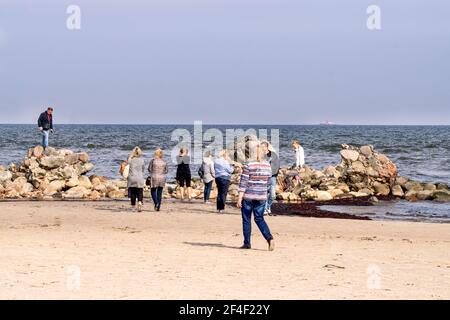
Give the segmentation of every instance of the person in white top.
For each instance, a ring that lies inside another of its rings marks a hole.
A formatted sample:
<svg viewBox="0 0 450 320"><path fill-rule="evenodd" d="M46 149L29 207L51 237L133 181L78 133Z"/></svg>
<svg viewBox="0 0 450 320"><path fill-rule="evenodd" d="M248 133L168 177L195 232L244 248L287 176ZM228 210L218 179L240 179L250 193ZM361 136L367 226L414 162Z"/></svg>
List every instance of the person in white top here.
<svg viewBox="0 0 450 320"><path fill-rule="evenodd" d="M292 147L295 151L296 155L296 161L294 167L296 168L300 168L304 167L305 163L305 159L304 150L299 141L297 140L293 140L292 143Z"/></svg>

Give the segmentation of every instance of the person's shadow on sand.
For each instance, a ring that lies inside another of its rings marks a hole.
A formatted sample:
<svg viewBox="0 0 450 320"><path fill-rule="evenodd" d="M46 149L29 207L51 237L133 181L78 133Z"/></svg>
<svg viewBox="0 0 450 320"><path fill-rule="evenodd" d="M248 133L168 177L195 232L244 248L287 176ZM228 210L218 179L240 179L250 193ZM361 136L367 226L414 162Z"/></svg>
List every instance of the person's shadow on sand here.
<svg viewBox="0 0 450 320"><path fill-rule="evenodd" d="M221 248L232 249L243 250L238 247L230 246L229 246L219 243L206 243L188 242L183 242L183 244L192 245L190 246L207 247L212 247ZM250 250L256 250L261 251L263 250L257 249L252 249Z"/></svg>

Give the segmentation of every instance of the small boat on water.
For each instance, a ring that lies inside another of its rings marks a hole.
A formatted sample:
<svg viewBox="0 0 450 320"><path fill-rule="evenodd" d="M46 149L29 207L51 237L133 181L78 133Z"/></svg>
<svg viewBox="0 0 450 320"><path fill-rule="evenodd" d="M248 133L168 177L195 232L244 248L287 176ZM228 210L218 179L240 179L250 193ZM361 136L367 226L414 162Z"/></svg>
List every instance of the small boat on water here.
<svg viewBox="0 0 450 320"><path fill-rule="evenodd" d="M327 120L327 121L320 123L320 125L336 125L336 123L332 122Z"/></svg>

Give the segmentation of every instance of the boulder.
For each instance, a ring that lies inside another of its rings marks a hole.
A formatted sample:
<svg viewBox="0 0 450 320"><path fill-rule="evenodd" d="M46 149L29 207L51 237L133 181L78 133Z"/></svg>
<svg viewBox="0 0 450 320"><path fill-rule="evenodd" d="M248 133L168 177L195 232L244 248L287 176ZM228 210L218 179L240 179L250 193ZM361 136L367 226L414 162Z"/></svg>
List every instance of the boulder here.
<svg viewBox="0 0 450 320"><path fill-rule="evenodd" d="M33 148L32 149L31 155L30 157L32 156L36 158L41 158L43 154L44 150L45 149L41 146L37 146Z"/></svg>
<svg viewBox="0 0 450 320"><path fill-rule="evenodd" d="M341 183L337 185L337 188L341 190L345 193L349 193L350 191L350 189L348 185L344 183Z"/></svg>
<svg viewBox="0 0 450 320"><path fill-rule="evenodd" d="M367 146L362 146L360 149L361 154L362 154L366 157L368 157L372 155L373 153L373 146L369 145L365 145Z"/></svg>
<svg viewBox="0 0 450 320"><path fill-rule="evenodd" d="M78 156L78 160L84 163L87 163L89 160L89 155L87 153L83 152L81 153L79 153Z"/></svg>
<svg viewBox="0 0 450 320"><path fill-rule="evenodd" d="M53 156L46 156L41 158L40 161L40 166L46 169L53 169L61 167L65 164L65 158L62 156L55 156L51 155Z"/></svg>
<svg viewBox="0 0 450 320"><path fill-rule="evenodd" d="M434 192L433 191L432 197L434 201L443 202L449 202L450 200L450 191L446 190L438 190Z"/></svg>
<svg viewBox="0 0 450 320"><path fill-rule="evenodd" d="M71 177L66 183L66 187L68 188L72 188L78 186L79 184L79 178L75 177Z"/></svg>
<svg viewBox="0 0 450 320"><path fill-rule="evenodd" d="M443 183L439 183L436 186L438 191L439 190L449 190L449 186L447 184Z"/></svg>
<svg viewBox="0 0 450 320"><path fill-rule="evenodd" d="M369 196L369 194L361 192L350 192L351 193L348 193L354 197L365 197Z"/></svg>
<svg viewBox="0 0 450 320"><path fill-rule="evenodd" d="M85 176L80 176L78 179L78 186L82 187L86 189L92 189L92 184L89 178Z"/></svg>
<svg viewBox="0 0 450 320"><path fill-rule="evenodd" d="M370 196L374 195L375 194L374 190L373 190L369 188L365 188L358 190L359 193L364 194Z"/></svg>
<svg viewBox="0 0 450 320"><path fill-rule="evenodd" d="M331 198L335 198L345 193L340 189L331 189L333 190L328 190L328 193L333 197Z"/></svg>
<svg viewBox="0 0 450 320"><path fill-rule="evenodd" d="M317 191L316 195L316 199L314 200L321 201L328 201L333 199L332 195L329 192L325 191Z"/></svg>
<svg viewBox="0 0 450 320"><path fill-rule="evenodd" d="M396 184L397 184L403 187L403 186L410 180L404 177L397 177L396 180Z"/></svg>
<svg viewBox="0 0 450 320"><path fill-rule="evenodd" d="M390 187L389 185L377 182L376 181L373 185L374 190L377 195L381 195L386 196L390 194L391 192Z"/></svg>
<svg viewBox="0 0 450 320"><path fill-rule="evenodd" d="M408 181L405 185L404 183L404 187L406 191L413 191L418 192L423 190L423 186L419 183L414 181Z"/></svg>
<svg viewBox="0 0 450 320"><path fill-rule="evenodd" d="M405 193L405 199L409 201L417 201L418 199L418 192L422 191L423 190L418 191L414 190L410 190Z"/></svg>
<svg viewBox="0 0 450 320"><path fill-rule="evenodd" d="M78 186L70 189L63 193L63 195L62 195L64 199L82 199L89 196L91 192L87 189L83 187L79 186Z"/></svg>
<svg viewBox="0 0 450 320"><path fill-rule="evenodd" d="M343 151L342 149L340 153L342 157L342 158L348 161L354 162L352 161L357 161L359 157L359 152L355 150L345 149Z"/></svg>
<svg viewBox="0 0 450 320"><path fill-rule="evenodd" d="M0 184L2 184L6 182L7 181L11 181L12 177L12 173L9 171L0 171Z"/></svg>
<svg viewBox="0 0 450 320"><path fill-rule="evenodd" d="M360 174L364 174L366 173L366 169L364 165L361 161L356 161L351 164L351 166L352 172Z"/></svg>
<svg viewBox="0 0 450 320"><path fill-rule="evenodd" d="M97 200L101 198L102 196L102 194L97 191L96 192L95 190L91 192L88 197L89 200Z"/></svg>
<svg viewBox="0 0 450 320"><path fill-rule="evenodd" d="M418 200L422 201L427 200L432 200L433 198L433 194L434 192L430 190L422 190L424 191L419 191L416 196Z"/></svg>
<svg viewBox="0 0 450 320"><path fill-rule="evenodd" d="M429 191L435 191L437 189L436 185L431 183L428 183L424 185L423 188L424 190Z"/></svg>
<svg viewBox="0 0 450 320"><path fill-rule="evenodd" d="M43 195L46 196L52 196L57 193L63 190L63 189L66 185L64 181L59 180L55 180L51 182L50 182L43 192Z"/></svg>
<svg viewBox="0 0 450 320"><path fill-rule="evenodd" d="M402 187L399 185L394 185L392 188L392 195L398 197L402 198L403 196L404 198L404 193Z"/></svg>
<svg viewBox="0 0 450 320"><path fill-rule="evenodd" d="M116 199L120 199L128 197L124 190L113 190L107 193L107 195L108 198Z"/></svg>

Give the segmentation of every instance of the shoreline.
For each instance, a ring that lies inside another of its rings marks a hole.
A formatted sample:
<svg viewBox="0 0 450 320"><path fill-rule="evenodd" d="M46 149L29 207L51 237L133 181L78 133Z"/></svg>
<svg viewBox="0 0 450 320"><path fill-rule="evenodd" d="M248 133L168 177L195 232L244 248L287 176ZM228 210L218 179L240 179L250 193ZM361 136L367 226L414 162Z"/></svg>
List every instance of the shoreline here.
<svg viewBox="0 0 450 320"><path fill-rule="evenodd" d="M0 262L0 282L5 290L0 291L0 298L9 299L248 299L450 299L450 253L447 249L450 243L450 225L446 224L309 218L288 216L266 217L276 242L275 252L267 252L267 245L253 223L252 250L237 250L242 241L241 218L236 208L228 207L226 214L215 214L214 205L195 202L190 206L183 206L176 202L164 202L161 212L153 212L147 202L142 213L130 213L127 203L118 201L98 202L38 201L32 202L0 202L0 224L2 255ZM72 287L73 269L79 270L80 286ZM251 266L258 265L258 274Z"/></svg>
<svg viewBox="0 0 450 320"><path fill-rule="evenodd" d="M420 223L443 224L449 224L450 222L446 221L435 221L427 219L416 220L383 218L365 215L358 215L346 212L338 212L326 209L327 206L338 206L347 208L358 207L372 207L379 203L370 202L370 197L363 197L361 198L339 199L326 201L291 202L285 201L274 202L272 209L272 216L282 216L300 218L335 219L370 221L405 222ZM90 204L94 206L97 204L119 204L129 206L129 198L117 199L104 198L94 200L82 199L50 199L46 200L32 199L0 199L0 205L4 203L45 203L84 204ZM188 210L190 206L205 205L202 200L194 199L190 202L172 198L163 199L163 204L176 205ZM393 204L399 202L409 203L405 200L389 197L380 198L380 203ZM152 206L151 198L145 196L143 204L147 207ZM227 201L227 208L237 209L235 202ZM208 205L215 205L215 201L211 201ZM240 214L239 209L236 214ZM428 203L424 201L422 203Z"/></svg>

